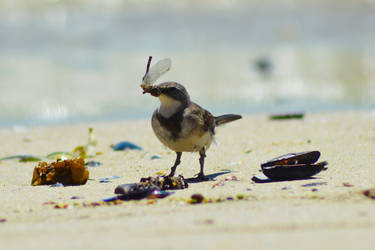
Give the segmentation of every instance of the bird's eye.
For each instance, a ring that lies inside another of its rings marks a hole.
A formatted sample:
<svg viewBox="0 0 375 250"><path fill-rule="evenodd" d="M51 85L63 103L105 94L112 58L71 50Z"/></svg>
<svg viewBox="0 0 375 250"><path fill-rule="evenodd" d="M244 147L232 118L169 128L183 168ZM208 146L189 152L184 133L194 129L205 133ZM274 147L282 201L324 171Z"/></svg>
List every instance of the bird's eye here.
<svg viewBox="0 0 375 250"><path fill-rule="evenodd" d="M171 87L164 89L163 93L170 96L174 96L174 95L178 94L179 91L177 89L173 87Z"/></svg>
<svg viewBox="0 0 375 250"><path fill-rule="evenodd" d="M149 91L149 93L153 96L157 97L161 94L159 89L157 88L151 88Z"/></svg>
<svg viewBox="0 0 375 250"><path fill-rule="evenodd" d="M162 89L161 88L161 93L167 96L176 100L181 100L186 99L186 95L183 91L178 88L174 87L167 87Z"/></svg>

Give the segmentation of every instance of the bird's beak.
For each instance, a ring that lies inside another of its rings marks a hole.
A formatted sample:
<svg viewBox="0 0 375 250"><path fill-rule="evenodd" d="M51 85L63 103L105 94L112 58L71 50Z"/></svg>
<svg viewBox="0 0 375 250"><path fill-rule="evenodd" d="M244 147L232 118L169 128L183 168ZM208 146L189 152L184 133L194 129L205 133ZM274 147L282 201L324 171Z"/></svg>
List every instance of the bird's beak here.
<svg viewBox="0 0 375 250"><path fill-rule="evenodd" d="M155 97L159 97L161 94L161 92L159 88L157 87L152 86L147 89L147 93L149 93L153 96Z"/></svg>
<svg viewBox="0 0 375 250"><path fill-rule="evenodd" d="M143 94L149 93L153 96L155 97L159 97L161 93L160 89L158 87L154 86L148 86L143 83L142 82L141 86L143 90Z"/></svg>
<svg viewBox="0 0 375 250"><path fill-rule="evenodd" d="M149 93L150 89L150 87L146 87L148 86L144 83L143 82L140 86L143 90L143 94L148 93Z"/></svg>

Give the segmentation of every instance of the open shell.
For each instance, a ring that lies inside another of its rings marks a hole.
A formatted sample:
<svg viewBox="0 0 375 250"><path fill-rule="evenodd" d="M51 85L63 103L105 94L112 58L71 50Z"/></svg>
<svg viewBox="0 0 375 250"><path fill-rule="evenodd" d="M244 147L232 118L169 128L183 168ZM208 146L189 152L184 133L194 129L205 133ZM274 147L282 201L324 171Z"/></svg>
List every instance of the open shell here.
<svg viewBox="0 0 375 250"><path fill-rule="evenodd" d="M308 152L292 153L288 154L277 157L265 163L261 164L261 168L264 175L273 180L284 180L303 179L308 178L319 173L320 171L328 169L324 166L328 165L328 162L324 161L325 162L315 163L320 157L320 151L306 151Z"/></svg>
<svg viewBox="0 0 375 250"><path fill-rule="evenodd" d="M306 164L310 164L314 163L318 160L320 156L320 152L318 151L306 151L308 152L291 153L280 156L273 159L262 164L261 163L261 168L269 166L282 165L287 165Z"/></svg>

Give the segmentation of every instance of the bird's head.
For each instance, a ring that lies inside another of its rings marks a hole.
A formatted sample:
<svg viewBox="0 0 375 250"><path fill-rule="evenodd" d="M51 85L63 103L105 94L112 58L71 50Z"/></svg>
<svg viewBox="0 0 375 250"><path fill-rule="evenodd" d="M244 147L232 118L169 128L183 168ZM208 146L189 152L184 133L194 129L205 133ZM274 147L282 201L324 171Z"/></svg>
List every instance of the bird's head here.
<svg viewBox="0 0 375 250"><path fill-rule="evenodd" d="M148 93L155 97L158 97L159 99L162 103L167 101L170 100L176 101L182 103L186 103L190 102L190 97L186 90L182 85L175 82L165 82L167 83L162 83L158 85L147 87L149 88L144 88L144 93Z"/></svg>

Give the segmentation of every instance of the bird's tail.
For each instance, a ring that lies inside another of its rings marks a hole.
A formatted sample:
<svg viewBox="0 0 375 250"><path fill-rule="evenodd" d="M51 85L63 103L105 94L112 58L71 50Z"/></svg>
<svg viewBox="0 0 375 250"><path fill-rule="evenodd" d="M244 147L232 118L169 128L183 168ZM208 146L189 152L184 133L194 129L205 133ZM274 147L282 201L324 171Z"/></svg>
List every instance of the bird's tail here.
<svg viewBox="0 0 375 250"><path fill-rule="evenodd" d="M241 115L229 114L224 115L215 117L215 122L216 126L217 126L230 122L243 118L242 117Z"/></svg>

